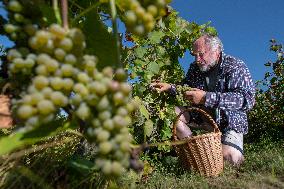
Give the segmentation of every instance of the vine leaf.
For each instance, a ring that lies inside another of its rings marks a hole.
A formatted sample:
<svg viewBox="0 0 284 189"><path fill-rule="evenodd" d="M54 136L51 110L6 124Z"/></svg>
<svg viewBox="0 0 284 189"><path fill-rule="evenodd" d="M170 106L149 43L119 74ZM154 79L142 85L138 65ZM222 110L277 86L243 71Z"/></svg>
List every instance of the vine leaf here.
<svg viewBox="0 0 284 189"><path fill-rule="evenodd" d="M147 120L145 123L144 128L144 134L149 137L149 135L150 137L153 131L153 122L151 120Z"/></svg>
<svg viewBox="0 0 284 189"><path fill-rule="evenodd" d="M148 66L148 69L154 74L158 74L160 69L160 66L155 62L150 62Z"/></svg>
<svg viewBox="0 0 284 189"><path fill-rule="evenodd" d="M84 19L78 21L78 26L82 26L81 27L83 31L86 35L86 41L88 49L87 48L87 53L96 55L99 59L99 64L97 65L100 70L106 66L117 66L119 65L115 65L116 61L117 53L115 44L115 40L112 34L108 32L106 25L104 25L100 19L98 14L97 13L98 9L94 9L86 14Z"/></svg>
<svg viewBox="0 0 284 189"><path fill-rule="evenodd" d="M136 53L137 58L143 58L147 51L147 49L143 47L139 47L135 49L134 52L135 53Z"/></svg>
<svg viewBox="0 0 284 189"><path fill-rule="evenodd" d="M151 32L149 35L149 39L150 43L155 44L160 43L162 37L166 36L165 35L162 31L153 31L155 32Z"/></svg>

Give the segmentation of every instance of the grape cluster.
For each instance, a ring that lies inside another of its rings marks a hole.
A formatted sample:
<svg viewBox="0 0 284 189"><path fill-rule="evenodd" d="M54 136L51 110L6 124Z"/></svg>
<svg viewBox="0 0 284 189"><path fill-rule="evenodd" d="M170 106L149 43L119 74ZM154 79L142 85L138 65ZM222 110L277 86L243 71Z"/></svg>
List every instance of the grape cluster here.
<svg viewBox="0 0 284 189"><path fill-rule="evenodd" d="M7 59L9 62L9 76L19 80L21 75L28 75L31 79L27 87L20 95L20 99L13 99L13 109L19 119L25 124L26 128L32 128L52 121L60 112L62 108L67 109L71 117L82 122L83 120L86 131L86 137L89 141L97 143L98 148L98 154L97 165L104 174L108 176L120 176L125 168L129 166L131 136L128 131L128 126L131 122L130 114L138 107L133 100L131 102L131 86L126 83L127 75L123 69L114 70L110 67L106 67L100 72L96 67L98 61L95 56L84 54L85 44L83 33L78 29L74 28L67 30L56 24L52 24L48 28L42 29L37 29L31 34L26 47L20 49L16 47L10 50L7 54ZM22 7L17 1L13 0L7 6L12 6ZM12 10L20 10L20 8L14 9Z"/></svg>
<svg viewBox="0 0 284 189"><path fill-rule="evenodd" d="M154 27L156 19L166 14L166 7L169 2L166 0L150 0L146 1L130 0L125 0L123 6L125 10L124 16L126 25L129 30L133 33L140 36L152 30Z"/></svg>
<svg viewBox="0 0 284 189"><path fill-rule="evenodd" d="M176 89L177 93L176 98L178 102L179 105L189 105L190 102L184 98L184 96L185 92L191 89L192 88L187 85L176 85Z"/></svg>
<svg viewBox="0 0 284 189"><path fill-rule="evenodd" d="M11 39L14 40L26 40L29 36L34 34L36 30L36 26L32 24L31 20L26 17L24 11L24 7L19 1L15 0L10 0L7 5L7 8L9 12L9 23L4 25L4 29L6 33L8 33Z"/></svg>

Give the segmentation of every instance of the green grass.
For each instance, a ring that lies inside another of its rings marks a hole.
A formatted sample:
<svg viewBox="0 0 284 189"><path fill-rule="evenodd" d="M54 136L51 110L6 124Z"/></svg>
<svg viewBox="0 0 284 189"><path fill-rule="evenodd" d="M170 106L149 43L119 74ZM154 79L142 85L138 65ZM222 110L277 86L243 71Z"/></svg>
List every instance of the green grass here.
<svg viewBox="0 0 284 189"><path fill-rule="evenodd" d="M156 170L146 177L138 176L134 177L132 172L129 177L125 177L120 184L126 188L157 188L161 189L180 188L216 188L220 189L235 188L261 189L284 188L284 147L282 142L274 143L267 141L265 141L259 144L254 144L246 145L245 148L246 152L244 164L239 168L233 167L226 163L225 164L224 172L220 176L213 178L207 178L188 171L183 171L176 166L173 162L171 166L167 164L163 163L159 166L157 166ZM136 183L134 185L132 181L136 179ZM168 168L172 166L172 169Z"/></svg>

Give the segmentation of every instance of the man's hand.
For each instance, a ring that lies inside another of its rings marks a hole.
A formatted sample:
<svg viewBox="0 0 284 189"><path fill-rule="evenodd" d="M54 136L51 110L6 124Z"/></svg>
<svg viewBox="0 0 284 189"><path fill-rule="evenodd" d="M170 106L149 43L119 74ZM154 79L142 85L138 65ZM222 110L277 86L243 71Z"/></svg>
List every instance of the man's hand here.
<svg viewBox="0 0 284 189"><path fill-rule="evenodd" d="M150 86L154 88L159 92L161 92L168 91L171 87L171 85L167 83L166 83L154 82L156 83L151 83L151 85Z"/></svg>
<svg viewBox="0 0 284 189"><path fill-rule="evenodd" d="M185 98L191 102L195 104L204 104L205 102L205 98L206 92L197 88L193 88L190 90L185 92Z"/></svg>

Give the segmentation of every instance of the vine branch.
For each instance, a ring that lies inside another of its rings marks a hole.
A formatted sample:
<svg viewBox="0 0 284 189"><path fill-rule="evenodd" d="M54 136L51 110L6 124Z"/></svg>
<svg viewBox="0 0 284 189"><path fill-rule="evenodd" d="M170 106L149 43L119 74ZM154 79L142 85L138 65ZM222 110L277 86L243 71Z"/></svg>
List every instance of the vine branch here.
<svg viewBox="0 0 284 189"><path fill-rule="evenodd" d="M122 67L120 59L120 44L118 32L117 23L117 14L116 9L115 0L111 0L109 1L110 3L111 13L112 21L113 33L115 41L115 45L117 52L117 65L120 67Z"/></svg>
<svg viewBox="0 0 284 189"><path fill-rule="evenodd" d="M68 1L66 0L61 0L61 8L62 12L61 10L62 16L63 26L66 30L67 29L69 28L68 23Z"/></svg>
<svg viewBox="0 0 284 189"><path fill-rule="evenodd" d="M60 14L60 11L58 7L58 0L53 0L52 3L53 8L56 19L59 25L60 24L61 26L62 22Z"/></svg>

